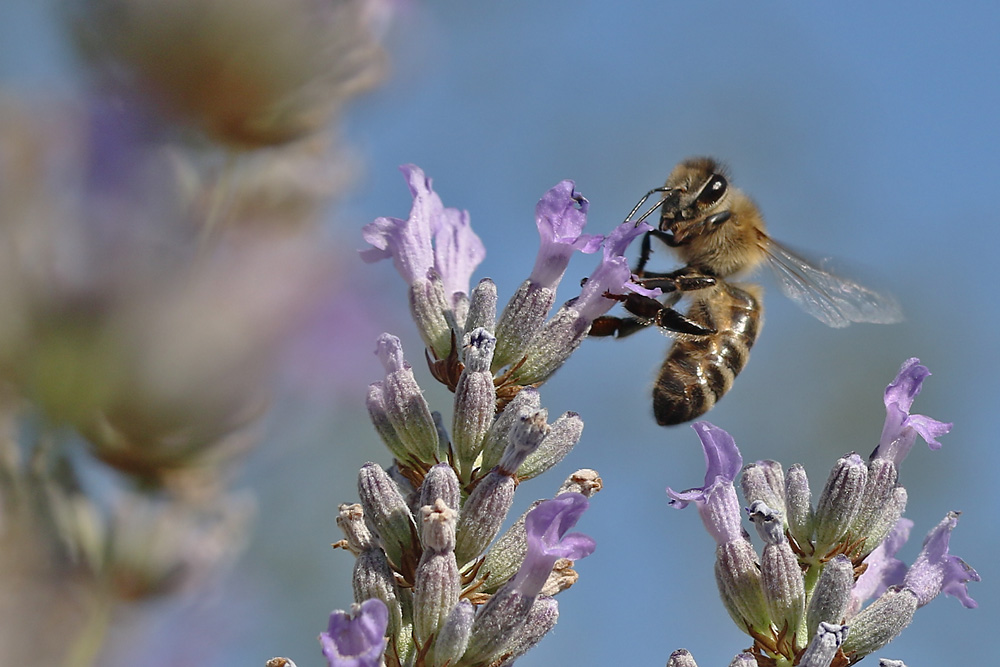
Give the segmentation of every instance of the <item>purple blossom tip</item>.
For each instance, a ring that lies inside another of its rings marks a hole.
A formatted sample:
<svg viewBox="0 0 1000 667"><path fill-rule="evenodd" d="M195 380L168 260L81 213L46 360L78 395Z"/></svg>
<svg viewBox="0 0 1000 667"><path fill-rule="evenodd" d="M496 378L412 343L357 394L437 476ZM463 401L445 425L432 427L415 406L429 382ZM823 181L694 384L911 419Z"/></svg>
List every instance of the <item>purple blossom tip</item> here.
<svg viewBox="0 0 1000 667"><path fill-rule="evenodd" d="M633 282L631 270L627 259L624 255L630 243L638 236L653 228L644 222L637 225L633 222L627 221L617 226L605 240L603 258L599 265L587 280L573 306L584 319L591 321L611 309L617 301L605 297L606 293L621 295L629 291L652 297L660 296L661 292L658 288L651 290Z"/></svg>
<svg viewBox="0 0 1000 667"><path fill-rule="evenodd" d="M573 180L564 180L545 193L536 206L536 223L540 238L540 248L530 278L536 284L547 287L554 287L560 280L568 264L569 258L575 250L588 254L596 251L604 240L604 236L581 234L585 225L589 203L582 195L575 191Z"/></svg>
<svg viewBox="0 0 1000 667"><path fill-rule="evenodd" d="M563 558L575 561L590 555L594 550L596 545L593 539L583 533L568 533L589 506L589 501L580 493L566 492L553 499L543 501L526 515L525 526L527 542L527 552L520 568L512 581L512 586L523 595L529 597L537 595L551 572L556 560Z"/></svg>
<svg viewBox="0 0 1000 667"><path fill-rule="evenodd" d="M695 503L706 528L718 544L722 545L742 537L741 512L733 482L742 466L742 457L732 437L725 431L707 422L697 422L692 425L701 440L706 460L706 475L703 487L677 492L669 487L665 490L671 499L670 504L677 509L682 509L691 503Z"/></svg>
<svg viewBox="0 0 1000 667"><path fill-rule="evenodd" d="M942 446L936 439L951 430L952 424L938 421L924 415L909 413L910 409L915 398L919 393L924 379L930 375L929 369L919 363L919 359L911 358L904 363L893 382L889 384L885 391L884 400L886 411L886 418L879 444L873 457L891 460L898 466L910 451L918 435L924 439L930 449L935 450Z"/></svg>
<svg viewBox="0 0 1000 667"><path fill-rule="evenodd" d="M440 198L432 189L432 181L416 165L402 165L400 169L407 181L413 200L408 220L380 217L363 228L362 236L372 247L359 252L366 263L392 258L397 269L409 286L428 277L429 270L435 269L442 280L449 295L459 292L468 293L468 284L472 273L485 256L485 250L480 240L471 229L467 212L452 208L445 208Z"/></svg>
<svg viewBox="0 0 1000 667"><path fill-rule="evenodd" d="M980 575L960 558L948 553L951 533L958 521L959 512L950 512L928 535L924 540L921 552L907 573L903 583L917 594L919 607L927 604L940 592L956 597L967 608L977 608L977 602L969 596L966 584L970 581L980 581Z"/></svg>
<svg viewBox="0 0 1000 667"><path fill-rule="evenodd" d="M720 485L731 485L742 466L742 457L732 437L726 431L707 422L703 421L692 424L702 443L706 461L706 473L704 486L677 493L668 487L666 492L671 499L671 505L681 510L691 502L705 502L710 494Z"/></svg>
<svg viewBox="0 0 1000 667"><path fill-rule="evenodd" d="M377 667L381 662L381 658L386 646L385 634L388 624L388 609L381 600L373 598L353 606L350 613L338 610L331 613L327 631L321 633L319 637L323 654L326 658L330 667Z"/></svg>

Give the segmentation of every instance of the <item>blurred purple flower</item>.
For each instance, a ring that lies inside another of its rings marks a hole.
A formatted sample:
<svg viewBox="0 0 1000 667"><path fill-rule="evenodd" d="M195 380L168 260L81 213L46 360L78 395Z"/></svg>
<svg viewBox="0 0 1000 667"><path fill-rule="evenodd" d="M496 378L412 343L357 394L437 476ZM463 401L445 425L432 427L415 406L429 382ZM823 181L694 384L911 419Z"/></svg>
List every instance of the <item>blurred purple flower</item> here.
<svg viewBox="0 0 1000 667"><path fill-rule="evenodd" d="M413 203L408 219L381 217L363 227L363 239L373 247L360 251L361 258L368 263L390 258L408 285L427 278L429 270L433 268L441 278L449 296L459 293L468 294L471 275L485 256L485 248L470 226L468 213L454 208L445 208L440 198L432 189L430 180L418 166L404 164L400 169L406 178L413 198Z"/></svg>
<svg viewBox="0 0 1000 667"><path fill-rule="evenodd" d="M693 488L679 493L668 487L666 491L671 500L670 505L681 510L693 501L707 529L719 545L725 544L742 536L740 505L732 482L742 467L742 457L732 437L722 429L704 421L692 424L701 441L704 450L707 470L703 487Z"/></svg>
<svg viewBox="0 0 1000 667"><path fill-rule="evenodd" d="M377 83L384 68L384 55L373 33L376 12L386 14L391 10L383 1L327 2L320 0L108 0L74 0L67 3L80 50L105 79L100 83L144 95L182 122L198 127L212 139L245 149L286 143L324 128L347 100Z"/></svg>
<svg viewBox="0 0 1000 667"><path fill-rule="evenodd" d="M921 436L931 449L939 449L941 445L936 438L949 432L953 424L938 421L924 415L915 414L911 415L909 411L915 398L919 394L922 383L930 373L926 367L920 364L918 358L911 358L904 363L895 379L886 389L884 399L886 410L886 418L879 444L873 457L891 460L898 466L907 455L915 442L917 435Z"/></svg>
<svg viewBox="0 0 1000 667"><path fill-rule="evenodd" d="M319 637L323 653L330 667L379 667L387 642L385 635L388 623L388 610L385 603L375 597L352 607L351 612L337 611L331 613L327 631L321 633Z"/></svg>
<svg viewBox="0 0 1000 667"><path fill-rule="evenodd" d="M600 235L581 234L585 225L589 203L584 197L575 191L573 180L564 180L545 193L536 206L536 223L540 238L540 246L536 261L529 279L537 285L552 288L561 280L573 252L577 250L589 254L599 249L604 237Z"/></svg>
<svg viewBox="0 0 1000 667"><path fill-rule="evenodd" d="M534 597L540 592L558 559L563 558L575 561L590 555L596 547L593 539L582 533L567 533L577 522L589 505L589 501L580 493L566 492L553 499L543 501L526 515L525 528L527 539L527 552L518 571L511 581L512 589L527 597Z"/></svg>

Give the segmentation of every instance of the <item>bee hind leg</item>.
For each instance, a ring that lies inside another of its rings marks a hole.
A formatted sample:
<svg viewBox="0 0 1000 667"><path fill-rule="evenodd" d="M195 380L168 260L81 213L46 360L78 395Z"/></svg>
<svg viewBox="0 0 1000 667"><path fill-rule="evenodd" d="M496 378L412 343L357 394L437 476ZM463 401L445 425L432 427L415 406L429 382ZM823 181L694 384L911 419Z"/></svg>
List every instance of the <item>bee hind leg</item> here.
<svg viewBox="0 0 1000 667"><path fill-rule="evenodd" d="M650 324L649 320L631 317L599 316L594 320L588 333L589 336L600 337L612 336L616 338L623 338L645 328Z"/></svg>

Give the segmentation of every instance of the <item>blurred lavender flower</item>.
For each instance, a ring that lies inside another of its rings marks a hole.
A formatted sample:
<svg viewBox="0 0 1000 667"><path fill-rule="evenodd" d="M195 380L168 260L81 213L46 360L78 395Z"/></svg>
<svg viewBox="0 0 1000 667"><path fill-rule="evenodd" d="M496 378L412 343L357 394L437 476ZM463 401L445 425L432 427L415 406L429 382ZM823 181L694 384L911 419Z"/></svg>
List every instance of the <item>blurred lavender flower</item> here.
<svg viewBox="0 0 1000 667"><path fill-rule="evenodd" d="M386 4L375 0L295 0L288 2L261 0L73 0L68 3L70 23L82 51L105 78L119 88L146 97L178 119L203 130L211 139L239 147L256 147L286 143L324 128L346 100L377 82L384 68L384 58L374 33L379 27L371 23Z"/></svg>
<svg viewBox="0 0 1000 667"><path fill-rule="evenodd" d="M682 508L693 501L716 542L716 579L724 605L737 625L754 639L752 665L794 664L825 667L854 664L891 641L908 625L915 611L942 592L956 597L969 609L977 605L967 593L968 581L979 581L979 575L960 558L948 554L948 543L959 513L951 512L928 536L915 563L909 569L893 556L906 539L912 523L902 518L907 492L898 482L898 467L919 434L933 450L941 447L935 438L948 432L952 425L908 412L928 372L916 359L909 359L885 392L886 422L880 443L866 464L853 452L837 461L815 508L801 465L784 470L774 461L761 461L744 467L741 484L749 515L766 547L759 558L741 527L733 482L742 460L729 434L703 421L694 425L704 448L708 469L704 487L679 493L667 488L673 507Z"/></svg>
<svg viewBox="0 0 1000 667"><path fill-rule="evenodd" d="M156 136L157 129L138 108L98 104L83 114L65 113L43 131L23 110L13 106L3 108L13 145L35 154L35 160L16 161L16 148L0 169L7 176L0 187L0 374L57 421L69 422L85 433L101 458L127 472L154 479L164 471L189 466L206 454L226 456L244 447L243 436L231 437L261 412L284 340L312 305L329 272L323 252L309 238L245 234L229 236L209 252L196 255L190 215ZM53 127L65 131L71 140L49 147Z"/></svg>

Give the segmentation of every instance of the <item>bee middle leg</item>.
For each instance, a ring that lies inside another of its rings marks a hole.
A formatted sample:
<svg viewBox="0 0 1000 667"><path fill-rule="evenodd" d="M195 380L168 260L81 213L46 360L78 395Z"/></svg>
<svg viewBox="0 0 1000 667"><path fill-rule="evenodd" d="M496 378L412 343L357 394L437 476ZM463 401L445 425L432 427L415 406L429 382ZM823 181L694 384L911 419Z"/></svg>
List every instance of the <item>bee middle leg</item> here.
<svg viewBox="0 0 1000 667"><path fill-rule="evenodd" d="M603 316L596 318L591 327L590 336L611 336L622 338L648 326L654 325L669 332L700 336L714 334L715 330L702 325L657 299L632 292L626 295L604 295L623 302L624 307L632 315L628 317Z"/></svg>

